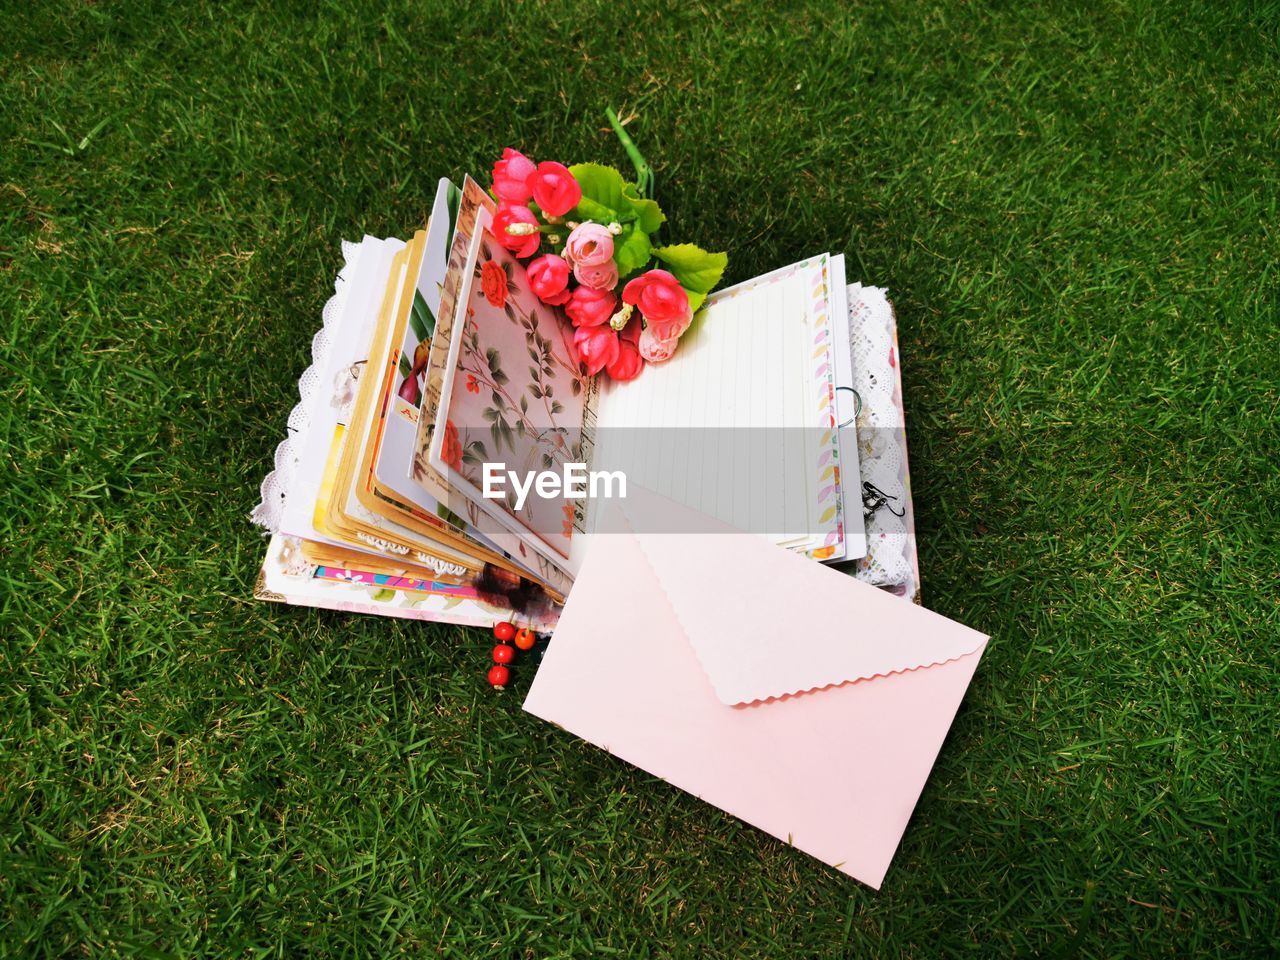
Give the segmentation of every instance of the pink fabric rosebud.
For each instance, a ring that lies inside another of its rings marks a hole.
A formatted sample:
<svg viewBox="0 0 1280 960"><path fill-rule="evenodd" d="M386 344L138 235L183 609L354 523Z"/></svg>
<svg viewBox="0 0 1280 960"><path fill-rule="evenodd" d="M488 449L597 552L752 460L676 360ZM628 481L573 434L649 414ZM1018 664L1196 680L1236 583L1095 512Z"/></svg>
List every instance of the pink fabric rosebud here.
<svg viewBox="0 0 1280 960"><path fill-rule="evenodd" d="M536 253L540 244L540 236L537 218L527 206L505 203L500 204L492 219L489 231L499 243L519 258L526 258ZM507 231L510 226L516 226L519 232L515 235Z"/></svg>
<svg viewBox="0 0 1280 960"><path fill-rule="evenodd" d="M492 177L493 190L499 200L514 204L526 205L532 196L532 192L528 185L529 176L536 170L535 164L521 153L511 148L506 148L503 152L502 158L495 162Z"/></svg>
<svg viewBox="0 0 1280 960"><path fill-rule="evenodd" d="M692 312L687 294L671 272L659 269L652 269L627 283L622 294L623 301L634 305L639 309L658 340L670 340L680 336L692 321Z"/></svg>
<svg viewBox="0 0 1280 960"><path fill-rule="evenodd" d="M613 313L617 302L615 295L610 291L596 289L583 285L574 289L569 300L565 306L565 311L575 326L581 328L606 325Z"/></svg>
<svg viewBox="0 0 1280 960"><path fill-rule="evenodd" d="M534 200L542 211L549 216L563 216L576 207L582 196L581 187L564 165L553 161L542 161L528 177L527 184Z"/></svg>
<svg viewBox="0 0 1280 960"><path fill-rule="evenodd" d="M588 222L581 224L570 233L566 242L566 257L576 265L591 266L600 265L612 260L614 252L614 243L613 236L607 228L597 223Z"/></svg>
<svg viewBox="0 0 1280 960"><path fill-rule="evenodd" d="M669 359L674 353L679 342L678 338L660 339L655 335L653 327L647 327L640 335L638 345L638 354L648 363L660 363Z"/></svg>
<svg viewBox="0 0 1280 960"><path fill-rule="evenodd" d="M618 360L621 348L618 335L608 325L585 326L575 331L574 342L580 362L585 365L588 374L593 376Z"/></svg>
<svg viewBox="0 0 1280 960"><path fill-rule="evenodd" d="M575 263L573 270L575 277L580 284L599 290L612 290L616 287L619 278L616 264L611 258L602 263L594 265L587 265L580 262Z"/></svg>
<svg viewBox="0 0 1280 960"><path fill-rule="evenodd" d="M570 271L569 264L561 257L555 254L546 254L530 262L527 268L527 276L531 290L545 303L551 305L561 305L567 302L571 295L567 287Z"/></svg>

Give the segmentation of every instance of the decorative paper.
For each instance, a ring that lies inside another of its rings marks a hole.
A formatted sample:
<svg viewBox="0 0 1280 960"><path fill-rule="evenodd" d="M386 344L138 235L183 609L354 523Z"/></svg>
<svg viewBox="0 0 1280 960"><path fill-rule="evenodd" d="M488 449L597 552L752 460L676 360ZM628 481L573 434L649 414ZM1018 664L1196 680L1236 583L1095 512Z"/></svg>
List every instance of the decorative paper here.
<svg viewBox="0 0 1280 960"><path fill-rule="evenodd" d="M545 470L559 471L564 463L582 463L580 439L587 382L572 353L572 328L559 309L543 304L529 287L523 264L482 230L474 236L469 278L459 302L466 305L465 321L452 354L441 407L445 429L433 439L432 460L448 470L450 481L470 488L470 497L516 532L525 532L566 559L572 534L573 502L558 497L545 499L531 493L519 510L513 489L506 484L507 500L483 500L482 464L489 461L521 474ZM478 223L487 225L488 211L481 211Z"/></svg>

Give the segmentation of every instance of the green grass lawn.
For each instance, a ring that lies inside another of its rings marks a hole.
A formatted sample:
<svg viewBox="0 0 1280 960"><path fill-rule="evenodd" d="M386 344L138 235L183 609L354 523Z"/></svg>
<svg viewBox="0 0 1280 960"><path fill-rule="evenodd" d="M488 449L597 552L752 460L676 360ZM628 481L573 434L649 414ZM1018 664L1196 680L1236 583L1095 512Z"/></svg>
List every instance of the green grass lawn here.
<svg viewBox="0 0 1280 960"><path fill-rule="evenodd" d="M1044 4L666 2L645 13L602 2L187 4L9 1L0 14L0 400L5 478L0 503L0 956L820 957L1266 955L1278 950L1280 390L1280 60L1275 3ZM672 235L729 251L731 283L825 249L849 254L851 277L889 286L898 307L925 603L994 637L883 888L878 894L519 710L526 679L501 696L483 684L489 641L478 632L259 604L249 599L263 543L248 523L347 237L408 234L423 221L439 175L486 174L503 145L545 157L627 164L602 115L608 104L639 115L629 128L654 164Z"/></svg>

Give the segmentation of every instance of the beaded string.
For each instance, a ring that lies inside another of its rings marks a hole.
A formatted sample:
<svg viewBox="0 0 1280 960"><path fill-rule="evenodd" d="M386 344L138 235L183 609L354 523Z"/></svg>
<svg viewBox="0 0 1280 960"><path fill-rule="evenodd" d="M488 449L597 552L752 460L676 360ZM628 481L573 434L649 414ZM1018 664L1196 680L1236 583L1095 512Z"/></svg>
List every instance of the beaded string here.
<svg viewBox="0 0 1280 960"><path fill-rule="evenodd" d="M511 669L519 658L528 657L535 663L540 662L551 634L535 632L531 627L516 628L510 621L500 621L493 626L493 634L497 642L492 651L493 665L489 668L487 679L490 685L499 691L505 689L511 679Z"/></svg>

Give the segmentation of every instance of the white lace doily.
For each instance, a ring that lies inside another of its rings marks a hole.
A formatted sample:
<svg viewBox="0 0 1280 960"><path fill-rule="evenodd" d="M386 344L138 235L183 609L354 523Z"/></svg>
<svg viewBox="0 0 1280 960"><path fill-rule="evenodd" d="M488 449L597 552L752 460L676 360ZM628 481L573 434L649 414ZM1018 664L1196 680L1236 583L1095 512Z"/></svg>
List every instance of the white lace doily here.
<svg viewBox="0 0 1280 960"><path fill-rule="evenodd" d="M273 533L279 531L286 501L291 487L303 439L309 427L313 405L322 386L320 380L325 369L330 348L330 331L342 312L348 287L347 281L360 245L344 240L342 244L343 265L334 282L334 294L325 304L322 311L322 326L313 337L311 348L312 362L298 380L299 401L292 410L287 421L287 436L277 446L274 457L274 468L263 480L260 489L261 501L250 515L251 521Z"/></svg>
<svg viewBox="0 0 1280 960"><path fill-rule="evenodd" d="M906 455L905 426L900 389L895 318L884 289L851 284L848 289L854 382L863 405L856 421L859 444L859 471L864 494L876 490L884 502L866 517L867 555L859 561L854 575L865 582L887 588L914 600L919 588L914 541L914 529Z"/></svg>

